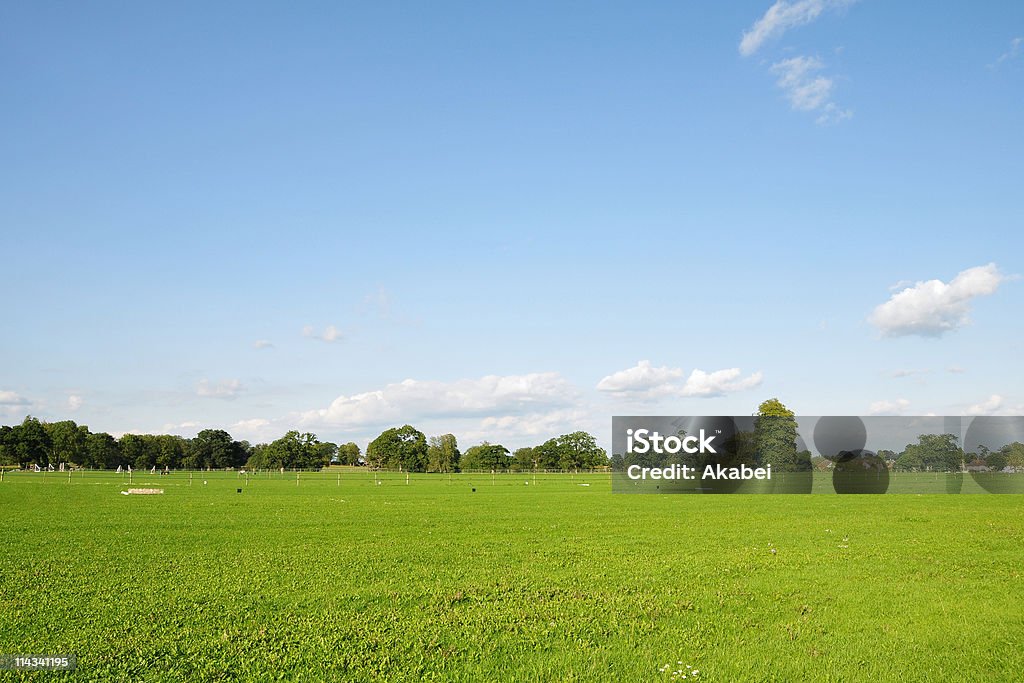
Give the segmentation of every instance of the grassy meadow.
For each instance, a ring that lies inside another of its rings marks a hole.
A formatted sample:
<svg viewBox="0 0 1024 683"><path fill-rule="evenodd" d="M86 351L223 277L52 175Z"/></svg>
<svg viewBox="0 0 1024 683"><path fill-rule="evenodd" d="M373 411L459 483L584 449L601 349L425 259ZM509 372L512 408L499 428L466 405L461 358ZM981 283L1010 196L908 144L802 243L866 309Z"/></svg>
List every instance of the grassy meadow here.
<svg viewBox="0 0 1024 683"><path fill-rule="evenodd" d="M245 476L223 473L133 474L133 486L164 488L164 496L125 496L127 474L7 473L0 487L0 655L74 653L79 663L75 673L0 672L0 680L300 681L638 681L681 680L718 681L1013 681L1024 676L1024 498L1012 495L760 496L612 495L608 475L412 475L386 474L379 484L365 469L339 472Z"/></svg>

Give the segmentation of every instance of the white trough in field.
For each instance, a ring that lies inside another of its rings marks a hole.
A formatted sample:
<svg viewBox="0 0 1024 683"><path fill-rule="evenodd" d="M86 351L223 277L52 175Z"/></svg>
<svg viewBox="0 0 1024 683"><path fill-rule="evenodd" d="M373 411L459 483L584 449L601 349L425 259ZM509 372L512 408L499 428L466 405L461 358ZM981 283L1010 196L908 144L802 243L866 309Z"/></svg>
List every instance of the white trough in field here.
<svg viewBox="0 0 1024 683"><path fill-rule="evenodd" d="M159 495L164 493L164 489L146 488L132 488L125 491L121 491L121 495Z"/></svg>

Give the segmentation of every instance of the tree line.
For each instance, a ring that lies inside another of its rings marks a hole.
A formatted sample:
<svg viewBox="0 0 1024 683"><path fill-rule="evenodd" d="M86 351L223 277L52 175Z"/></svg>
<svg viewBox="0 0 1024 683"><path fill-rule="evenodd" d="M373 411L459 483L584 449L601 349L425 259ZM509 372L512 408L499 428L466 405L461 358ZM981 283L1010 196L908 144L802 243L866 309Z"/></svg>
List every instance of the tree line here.
<svg viewBox="0 0 1024 683"><path fill-rule="evenodd" d="M606 451L597 445L595 437L586 432L579 431L552 438L537 446L520 448L511 453L505 446L485 441L460 453L455 435L447 434L428 438L410 424L386 430L369 444L366 451L366 462L370 467L416 472L446 472L470 470L517 471L542 470L578 470L605 467L610 464Z"/></svg>
<svg viewBox="0 0 1024 683"><path fill-rule="evenodd" d="M550 439L535 447L521 448L513 452L501 445L484 442L461 452L455 436L450 434L429 437L410 425L387 429L371 442L364 454L356 443L337 444L321 440L311 432L290 431L275 441L253 445L246 441L234 440L226 430L205 429L191 439L175 435L125 434L118 439L105 432L91 432L88 427L69 420L48 423L28 415L21 424L0 426L0 465L15 465L22 468L56 466L62 463L84 468L107 469L130 466L135 469L212 469L247 468L255 470L278 469L318 469L332 464L357 465L413 472L453 472L465 470L579 470L607 466L608 458L593 436L585 432L575 432Z"/></svg>
<svg viewBox="0 0 1024 683"><path fill-rule="evenodd" d="M753 431L738 431L726 441L724 450L731 457L733 465L744 464L759 467L769 465L777 472L793 472L831 469L838 463L863 454L829 453L812 457L808 449L799 449L796 415L777 399L773 398L761 403L755 417ZM977 452L964 452L955 434L921 434L915 443L907 444L901 452L881 450L876 455L890 470L906 472L959 471L965 467L1000 471L1007 467L1024 469L1024 443L1014 442L993 451L982 445ZM692 467L701 465L702 455L680 453L675 455L646 453L644 454L612 455L612 469L623 470L634 463L643 467L662 467L673 463Z"/></svg>
<svg viewBox="0 0 1024 683"><path fill-rule="evenodd" d="M632 465L643 467L664 467L672 464L685 465L699 470L711 461L734 467L743 464L753 467L771 466L775 472L791 472L810 471L812 467L811 452L806 449L798 449L798 427L795 414L775 397L761 403L754 421L753 429L748 431L738 430L725 437L721 449L713 456L681 452L675 454L647 452L643 453L614 454L611 459L612 469L622 472ZM686 432L681 430L675 435L681 438L686 437Z"/></svg>

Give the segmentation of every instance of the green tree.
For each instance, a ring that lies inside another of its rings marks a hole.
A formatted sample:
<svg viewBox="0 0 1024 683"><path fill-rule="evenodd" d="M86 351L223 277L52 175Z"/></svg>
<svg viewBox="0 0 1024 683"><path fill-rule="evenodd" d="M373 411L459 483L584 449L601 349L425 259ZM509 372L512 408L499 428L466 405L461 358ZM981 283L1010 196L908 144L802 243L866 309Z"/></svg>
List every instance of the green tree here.
<svg viewBox="0 0 1024 683"><path fill-rule="evenodd" d="M498 444L491 444L485 441L481 444L469 448L461 458L461 468L465 470L507 470L512 462L508 449Z"/></svg>
<svg viewBox="0 0 1024 683"><path fill-rule="evenodd" d="M303 433L293 430L273 442L263 447L257 447L259 456L254 460L250 458L251 467L259 468L278 469L282 467L288 469L314 469L322 467L329 463L329 457L325 460L327 452L321 448L321 444L314 433Z"/></svg>
<svg viewBox="0 0 1024 683"><path fill-rule="evenodd" d="M430 437L427 452L427 471L438 472L450 472L455 470L459 467L460 455L456 438L452 433Z"/></svg>
<svg viewBox="0 0 1024 683"><path fill-rule="evenodd" d="M772 398L760 403L755 423L754 440L760 464L773 466L776 471L788 471L811 470L809 452L806 458L798 457L797 448L797 425L794 413L776 398Z"/></svg>
<svg viewBox="0 0 1024 683"><path fill-rule="evenodd" d="M572 433L559 436L556 441L560 452L560 465L562 469L569 470L587 469L609 465L606 451L597 445L595 437L585 431L577 431Z"/></svg>
<svg viewBox="0 0 1024 683"><path fill-rule="evenodd" d="M1008 465L1017 468L1024 467L1024 444L1016 441L1001 448L998 452L1006 458L1006 463L1004 467Z"/></svg>
<svg viewBox="0 0 1024 683"><path fill-rule="evenodd" d="M241 466L246 462L247 454L241 444L233 440L225 430L207 429L202 431L193 439L189 443L185 460L187 468L194 469L221 469Z"/></svg>
<svg viewBox="0 0 1024 683"><path fill-rule="evenodd" d="M958 445L958 438L952 434L923 434L918 437L918 444L908 444L902 453L896 458L895 469L902 471L955 471L960 469L964 456L962 449Z"/></svg>
<svg viewBox="0 0 1024 683"><path fill-rule="evenodd" d="M182 437L173 435L160 435L156 437L156 465L160 468L175 469L181 466L186 449L186 442Z"/></svg>
<svg viewBox="0 0 1024 683"><path fill-rule="evenodd" d="M512 469L519 471L529 471L534 469L537 463L535 453L535 449L530 447L524 447L515 450L513 454L513 458Z"/></svg>
<svg viewBox="0 0 1024 683"><path fill-rule="evenodd" d="M155 465L157 453L150 446L150 441L142 435L134 434L124 434L118 442L123 460L136 469L149 469Z"/></svg>
<svg viewBox="0 0 1024 683"><path fill-rule="evenodd" d="M376 467L384 467L419 472L424 471L427 464L427 443L425 435L409 425L386 430L370 443L367 448L367 462Z"/></svg>
<svg viewBox="0 0 1024 683"><path fill-rule="evenodd" d="M122 465L118 443L111 435L104 432L90 434L87 436L85 450L86 466L101 469L114 468Z"/></svg>
<svg viewBox="0 0 1024 683"><path fill-rule="evenodd" d="M1008 459L1005 453L1001 450L999 451L989 451L984 459L986 466L997 471L1000 471L1008 465Z"/></svg>
<svg viewBox="0 0 1024 683"><path fill-rule="evenodd" d="M321 467L329 465L336 457L338 453L338 446L331 442L320 442L315 448L317 462L319 462Z"/></svg>
<svg viewBox="0 0 1024 683"><path fill-rule="evenodd" d="M68 420L49 423L43 425L51 441L51 462L81 463L84 455L85 447L85 440L88 433L87 428L80 427L73 421Z"/></svg>
<svg viewBox="0 0 1024 683"><path fill-rule="evenodd" d="M10 444L8 442L13 432L13 428L6 425L0 425L0 465L9 465L18 464L16 453L12 440Z"/></svg>
<svg viewBox="0 0 1024 683"><path fill-rule="evenodd" d="M562 454L557 438L552 438L533 448L533 453L537 468L544 470L555 470L560 469L560 465Z"/></svg>
<svg viewBox="0 0 1024 683"><path fill-rule="evenodd" d="M21 424L14 427L7 437L7 443L12 449L17 463L24 468L35 463L45 468L49 463L49 454L51 450L51 440L40 420L28 415Z"/></svg>
<svg viewBox="0 0 1024 683"><path fill-rule="evenodd" d="M361 456L361 451L358 445L354 441L338 446L338 459L341 465L354 465L358 464Z"/></svg>
<svg viewBox="0 0 1024 683"><path fill-rule="evenodd" d="M533 448L532 456L540 469L575 469L601 467L610 465L606 451L598 446L594 437L586 432L579 431L569 434L561 435Z"/></svg>

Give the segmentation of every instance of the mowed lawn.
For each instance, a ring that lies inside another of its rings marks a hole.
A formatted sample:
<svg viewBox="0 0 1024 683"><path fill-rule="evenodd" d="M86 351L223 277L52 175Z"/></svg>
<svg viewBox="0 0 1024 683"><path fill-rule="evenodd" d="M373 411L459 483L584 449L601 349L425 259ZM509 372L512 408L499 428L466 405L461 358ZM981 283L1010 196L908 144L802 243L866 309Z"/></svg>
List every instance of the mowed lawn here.
<svg viewBox="0 0 1024 683"><path fill-rule="evenodd" d="M0 672L0 680L297 680L622 681L681 680L680 669L702 681L1016 681L1024 675L1024 497L1015 495L757 496L611 494L607 475L435 475L389 475L379 486L370 472L333 473L241 477L233 473L154 475L135 473L134 485L164 487L162 496L121 496L128 485L122 474L7 474L0 487L0 655L75 653L79 663L75 674Z"/></svg>

